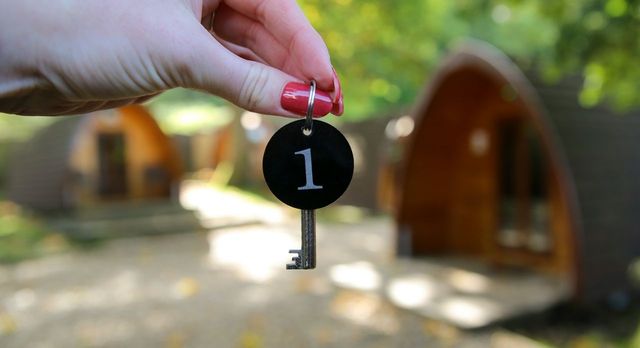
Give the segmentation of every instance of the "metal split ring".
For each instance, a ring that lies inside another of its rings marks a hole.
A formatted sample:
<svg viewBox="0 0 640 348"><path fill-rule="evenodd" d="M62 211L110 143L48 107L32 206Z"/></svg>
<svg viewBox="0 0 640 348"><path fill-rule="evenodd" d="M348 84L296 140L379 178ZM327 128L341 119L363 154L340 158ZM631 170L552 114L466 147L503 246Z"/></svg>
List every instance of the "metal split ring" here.
<svg viewBox="0 0 640 348"><path fill-rule="evenodd" d="M316 83L313 79L310 82L310 91L308 101L305 124L303 128L303 132L307 135L311 135L312 131L313 121L313 113L315 100L316 90Z"/></svg>

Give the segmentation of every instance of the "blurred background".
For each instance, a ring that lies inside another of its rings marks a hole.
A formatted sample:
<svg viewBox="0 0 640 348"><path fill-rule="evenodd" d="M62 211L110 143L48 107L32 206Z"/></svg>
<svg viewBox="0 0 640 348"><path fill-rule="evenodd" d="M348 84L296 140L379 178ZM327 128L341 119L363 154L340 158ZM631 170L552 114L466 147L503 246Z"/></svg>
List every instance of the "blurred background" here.
<svg viewBox="0 0 640 348"><path fill-rule="evenodd" d="M640 347L640 67L640 2L631 0L534 1L446 0L303 0L299 5L326 41L345 91L345 115L323 119L342 130L353 148L356 167L351 187L337 203L318 211L318 269L311 271L284 271L300 241L299 211L286 207L271 195L262 178L262 153L271 135L290 120L247 112L210 95L181 89L166 92L144 105L66 117L22 117L0 114L0 347Z"/></svg>

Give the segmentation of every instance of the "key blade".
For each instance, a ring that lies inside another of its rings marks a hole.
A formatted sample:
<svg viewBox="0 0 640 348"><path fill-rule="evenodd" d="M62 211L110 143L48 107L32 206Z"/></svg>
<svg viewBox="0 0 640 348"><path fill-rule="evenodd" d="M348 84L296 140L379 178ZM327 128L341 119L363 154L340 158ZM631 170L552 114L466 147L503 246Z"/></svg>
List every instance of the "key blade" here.
<svg viewBox="0 0 640 348"><path fill-rule="evenodd" d="M314 269L316 265L316 249L315 210L302 210L301 213L302 241L302 248L303 252L302 257L302 265L303 269Z"/></svg>
<svg viewBox="0 0 640 348"><path fill-rule="evenodd" d="M286 269L290 270L293 269L314 269L316 265L315 224L315 210L301 210L301 227L302 231L301 238L301 249L289 250L289 252L298 255L292 258L293 263L286 264Z"/></svg>

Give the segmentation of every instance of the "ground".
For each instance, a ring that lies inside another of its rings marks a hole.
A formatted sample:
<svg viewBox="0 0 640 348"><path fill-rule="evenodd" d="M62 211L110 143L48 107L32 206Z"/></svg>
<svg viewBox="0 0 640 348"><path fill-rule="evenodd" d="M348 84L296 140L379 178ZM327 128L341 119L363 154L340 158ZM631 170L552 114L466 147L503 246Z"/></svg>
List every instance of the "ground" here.
<svg viewBox="0 0 640 348"><path fill-rule="evenodd" d="M280 347L537 347L536 343L499 327L468 331L418 315L394 305L378 292L362 291L380 281L366 270L396 263L391 219L384 217L348 220L358 216L356 211L347 211L342 218L325 220L318 227L318 269L310 271L285 271L285 265L289 260L288 249L298 247L300 233L295 211L268 204L243 202L227 196L223 205L210 203L221 201L219 197L192 192L186 202L199 210L201 218L209 228L198 232L110 240L93 249L79 250L0 267L0 347L241 347L245 348ZM345 272L345 265L365 270L357 274ZM350 282L358 286L340 286Z"/></svg>
<svg viewBox="0 0 640 348"><path fill-rule="evenodd" d="M286 254L286 249L272 249L278 238L295 238L287 229L273 230L260 237L260 227L244 227L231 232L214 232L210 238L221 238L221 248L229 247L228 251L239 252L236 243L247 244L248 255L239 254L227 255L225 249L211 255L207 235L198 233L126 239L112 241L96 250L50 257L2 268L0 284L4 310L0 324L5 333L0 342L3 347L331 347L399 347L432 346L462 339L456 329L442 327L409 313L398 310L376 297L338 289L331 285L328 275L330 263L357 258L338 244L330 253L320 254L320 266L316 271L293 272L284 270L284 264L271 259L265 264L250 265L263 255ZM476 334L467 346L478 346L476 339L489 340L490 334ZM258 245L269 249L262 253L256 250ZM440 337L432 333L442 331Z"/></svg>

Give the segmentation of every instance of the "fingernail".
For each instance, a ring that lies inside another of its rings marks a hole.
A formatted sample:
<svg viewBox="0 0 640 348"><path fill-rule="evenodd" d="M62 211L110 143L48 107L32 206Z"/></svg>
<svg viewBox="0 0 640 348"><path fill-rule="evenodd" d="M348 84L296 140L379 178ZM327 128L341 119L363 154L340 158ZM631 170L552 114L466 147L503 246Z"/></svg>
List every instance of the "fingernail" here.
<svg viewBox="0 0 640 348"><path fill-rule="evenodd" d="M340 95L338 102L334 103L331 112L336 116L340 116L343 114L344 110L344 106L343 99L342 95Z"/></svg>
<svg viewBox="0 0 640 348"><path fill-rule="evenodd" d="M294 82L286 83L281 96L281 106L285 109L301 116L306 115L310 91L310 86L306 84ZM319 117L324 116L331 112L334 107L330 94L321 90L316 90L314 101L313 117Z"/></svg>
<svg viewBox="0 0 640 348"><path fill-rule="evenodd" d="M342 115L344 111L343 96L342 91L341 84L337 75L336 69L332 67L333 72L333 76L334 92L333 90L334 97L332 101L333 102L332 111L331 111L334 115L338 116Z"/></svg>
<svg viewBox="0 0 640 348"><path fill-rule="evenodd" d="M334 89L333 94L333 103L337 103L340 99L342 95L342 91L340 82L336 72L335 68L332 67L333 73L333 85Z"/></svg>

